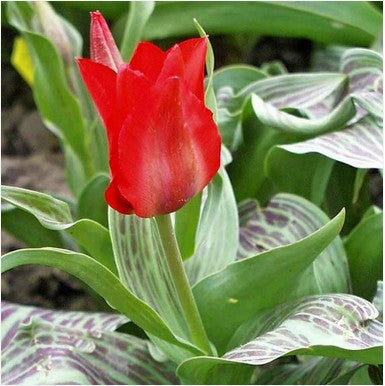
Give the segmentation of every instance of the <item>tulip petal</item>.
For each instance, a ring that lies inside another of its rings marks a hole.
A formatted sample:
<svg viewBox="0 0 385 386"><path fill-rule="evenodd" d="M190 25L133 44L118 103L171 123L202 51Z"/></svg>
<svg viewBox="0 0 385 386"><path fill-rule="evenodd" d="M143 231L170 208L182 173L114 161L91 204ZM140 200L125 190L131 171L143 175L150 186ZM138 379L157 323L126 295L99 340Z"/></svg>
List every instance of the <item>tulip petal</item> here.
<svg viewBox="0 0 385 386"><path fill-rule="evenodd" d="M184 63L185 78L189 85L190 90L202 101L204 97L204 89L203 85L204 75L204 70L207 48L207 37L197 38L189 39L178 44L182 54Z"/></svg>
<svg viewBox="0 0 385 386"><path fill-rule="evenodd" d="M108 132L111 130L108 128L112 126L109 123L114 113L116 105L116 80L117 74L110 68L104 65L85 58L79 58L77 60L80 72L90 94L103 120Z"/></svg>
<svg viewBox="0 0 385 386"><path fill-rule="evenodd" d="M115 110L120 114L120 126L122 125L128 113L132 111L134 105L143 94L151 85L151 84L147 77L140 71L133 70L129 64L125 63L119 67L117 78L116 92L117 94L117 106L115 106Z"/></svg>
<svg viewBox="0 0 385 386"><path fill-rule="evenodd" d="M177 77L171 77L164 82L149 90L145 98L137 106L130 119L126 120L120 132L118 144L119 150L119 190L124 197L133 207L135 213L141 217L149 217L172 212L180 208L191 198L205 187L216 173L219 167L221 140L211 112L204 105L188 88L184 80Z"/></svg>
<svg viewBox="0 0 385 386"><path fill-rule="evenodd" d="M116 71L123 61L110 30L102 14L98 11L91 12L90 41L90 55L92 60L105 65Z"/></svg>
<svg viewBox="0 0 385 386"><path fill-rule="evenodd" d="M129 64L132 69L139 71L146 75L150 81L155 82L160 72L167 54L155 45L149 42L139 42L135 50L131 60Z"/></svg>
<svg viewBox="0 0 385 386"><path fill-rule="evenodd" d="M131 204L122 196L119 190L118 186L116 182L116 178L113 177L110 183L105 192L105 198L109 205L110 206L114 209L121 213L126 214L132 214L133 212L133 208Z"/></svg>

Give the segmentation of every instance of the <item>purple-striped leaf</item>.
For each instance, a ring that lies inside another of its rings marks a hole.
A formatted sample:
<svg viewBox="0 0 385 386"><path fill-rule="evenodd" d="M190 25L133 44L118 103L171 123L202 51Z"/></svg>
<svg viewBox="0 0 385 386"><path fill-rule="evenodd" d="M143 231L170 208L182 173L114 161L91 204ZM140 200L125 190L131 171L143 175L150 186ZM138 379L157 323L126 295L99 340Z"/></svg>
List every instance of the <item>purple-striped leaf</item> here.
<svg viewBox="0 0 385 386"><path fill-rule="evenodd" d="M367 114L364 118L342 130L322 135L318 137L297 143L285 145L280 145L281 148L294 153L301 154L312 152L318 152L328 157L347 164L357 168L383 168L383 130L381 121Z"/></svg>
<svg viewBox="0 0 385 386"><path fill-rule="evenodd" d="M4 384L162 384L174 384L178 382L174 374L173 367L170 363L159 363L154 360L148 350L147 341L125 334L112 331L121 324L127 322L126 318L116 314L54 311L5 303L2 310L2 335L7 337L2 346L2 380Z"/></svg>
<svg viewBox="0 0 385 386"><path fill-rule="evenodd" d="M274 248L293 243L314 232L329 221L328 217L315 205L301 197L289 194L279 194L274 196L265 208L261 209L255 201L249 200L244 201L239 207L240 223L240 240L238 252L238 260L261 253ZM338 235L334 240L314 261L303 273L298 281L297 291L301 294L304 289L318 293L341 292L349 292L350 284L347 260L341 239Z"/></svg>
<svg viewBox="0 0 385 386"><path fill-rule="evenodd" d="M364 363L382 363L383 325L376 319L379 313L375 307L367 301L352 295L333 294L307 297L296 303L283 306L277 313L276 320L280 320L277 326L270 331L257 337L253 340L225 354L223 358L237 362L258 365L268 363L282 356L292 354L303 354L340 357L360 361ZM286 315L283 321L281 315Z"/></svg>
<svg viewBox="0 0 385 386"><path fill-rule="evenodd" d="M377 289L375 295L373 299L373 303L379 312L379 316L378 319L382 321L383 319L383 281L381 280L377 282Z"/></svg>
<svg viewBox="0 0 385 386"><path fill-rule="evenodd" d="M346 50L342 56L340 67L341 72L348 76L349 84L347 93L355 102L357 112L355 116L348 124L345 129L326 134L301 142L280 146L288 151L299 154L318 152L328 157L347 164L357 168L383 168L383 127L382 123L383 109L382 85L383 81L382 68L382 55L372 50L357 48Z"/></svg>

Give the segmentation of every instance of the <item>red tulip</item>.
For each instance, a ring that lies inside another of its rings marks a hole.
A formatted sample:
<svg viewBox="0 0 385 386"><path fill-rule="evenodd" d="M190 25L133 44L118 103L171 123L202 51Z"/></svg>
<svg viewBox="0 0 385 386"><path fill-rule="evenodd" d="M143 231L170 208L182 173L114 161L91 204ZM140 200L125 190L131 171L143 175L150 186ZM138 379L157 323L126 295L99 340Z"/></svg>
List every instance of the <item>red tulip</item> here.
<svg viewBox="0 0 385 386"><path fill-rule="evenodd" d="M105 195L108 204L119 212L129 214L134 213L141 217L151 217L176 211L207 185L219 169L221 141L212 113L204 104L204 89L203 85L205 57L207 48L207 38L194 38L175 45L165 52L150 42L139 42L130 62L117 65L115 49L109 38L110 32L101 15L92 13L93 22L97 27L91 29L91 49L93 60L85 59L78 59L79 67L84 81L96 105L106 127L109 144L109 150L111 181ZM99 21L95 23L96 16Z"/></svg>

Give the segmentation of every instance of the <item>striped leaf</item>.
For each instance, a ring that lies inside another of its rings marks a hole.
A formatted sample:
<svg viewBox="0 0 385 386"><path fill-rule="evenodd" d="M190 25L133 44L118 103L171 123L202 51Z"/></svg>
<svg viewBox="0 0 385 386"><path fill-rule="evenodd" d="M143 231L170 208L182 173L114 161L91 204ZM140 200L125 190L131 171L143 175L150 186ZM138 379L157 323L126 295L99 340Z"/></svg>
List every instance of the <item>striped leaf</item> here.
<svg viewBox="0 0 385 386"><path fill-rule="evenodd" d="M16 187L2 186L1 193L1 198L11 204L35 217L44 228L57 231L64 230L70 235L93 257L113 272L116 272L111 242L109 233L107 229L95 221L88 219L82 219L74 222L67 203L52 197L46 194Z"/></svg>
<svg viewBox="0 0 385 386"><path fill-rule="evenodd" d="M235 260L238 243L238 231L239 233L237 210L235 199L231 184L225 169L222 167L220 171L213 180L204 192L204 196L202 202L202 211L196 237L196 249L194 255L185 262L186 272L192 285L205 277L222 269Z"/></svg>
<svg viewBox="0 0 385 386"><path fill-rule="evenodd" d="M308 140L292 144L284 145L279 146L288 151L298 154L302 154L312 152L318 152L328 157L347 164L357 168L383 168L383 130L381 121L367 114L364 118L342 130L330 133Z"/></svg>
<svg viewBox="0 0 385 386"><path fill-rule="evenodd" d="M295 304L288 304L281 313L289 315L276 328L258 337L254 340L240 347L225 354L224 358L244 363L258 365L270 362L278 357L295 353L340 357L360 361L366 363L382 363L382 341L383 327L381 322L374 320L379 315L375 307L365 300L352 295L341 295L334 294L308 297Z"/></svg>
<svg viewBox="0 0 385 386"><path fill-rule="evenodd" d="M376 319L378 312L373 305L365 300L352 295L330 294L331 295L312 296L304 298L294 303L288 303L276 314L276 325L269 331L257 337L251 341L225 354L221 359L207 357L193 358L186 361L179 367L177 372L181 377L191 375L193 380L203 383L207 382L217 366L227 367L242 363L246 365L262 365L286 355L301 354L342 358L373 364L382 363L383 325ZM200 367L204 371L197 371Z"/></svg>
<svg viewBox="0 0 385 386"><path fill-rule="evenodd" d="M357 108L357 113L344 130L337 131L319 136L309 140L287 145L281 145L281 147L291 152L299 154L311 152L317 152L336 160L350 165L357 168L383 168L383 127L382 123L383 109L382 86L383 79L382 70L382 55L372 50L357 48L346 50L341 56L340 71L348 76L349 84L347 92L348 96L352 97ZM346 99L340 105L346 103Z"/></svg>
<svg viewBox="0 0 385 386"><path fill-rule="evenodd" d="M251 201L244 201L239 209L242 224L240 231L238 259L241 259L259 254L268 250L293 243L309 235L327 223L329 219L317 206L298 196L282 193L273 197L266 207L261 209ZM306 291L312 291L316 293L348 292L350 287L349 273L346 255L341 239L338 235L320 254L304 272L298 282L298 290L300 294L307 287Z"/></svg>
<svg viewBox="0 0 385 386"><path fill-rule="evenodd" d="M377 288L373 301L374 306L378 309L379 313L379 315L378 319L382 321L383 317L383 281L381 280L380 279L377 283Z"/></svg>
<svg viewBox="0 0 385 386"><path fill-rule="evenodd" d="M322 117L336 104L343 92L346 85L346 78L345 74L331 73L303 74L287 74L266 78L263 72L248 67L244 68L237 68L229 67L214 73L214 86L218 103L218 122L225 145L234 151L242 140L241 124L242 120L242 112L246 103L252 94L256 94L265 101L277 108L290 107L302 110L311 118Z"/></svg>
<svg viewBox="0 0 385 386"><path fill-rule="evenodd" d="M297 286L298 280L306 269L311 265L314 260L334 239L338 234L342 226L344 218L344 211L318 230L296 242L268 250L255 256L229 264L226 268L203 279L192 288L204 322L205 327L210 339L216 346L219 352L224 352L229 340L241 323L265 309L272 308L278 304L298 297ZM221 323L225 318L226 324ZM310 293L303 293L303 297Z"/></svg>
<svg viewBox="0 0 385 386"><path fill-rule="evenodd" d="M154 360L148 350L147 341L125 334L113 332L119 325L128 322L126 318L117 314L54 311L5 303L2 307L2 381L7 384L174 384L178 382L173 371L173 366L168 363L159 363Z"/></svg>
<svg viewBox="0 0 385 386"><path fill-rule="evenodd" d="M328 114L320 118L309 119L297 117L276 108L271 103L265 103L260 97L253 93L252 98L252 106L257 117L264 125L269 126L286 133L303 135L304 136L313 136L340 129L346 126L347 122L354 117L356 110L354 106L353 101L349 98L346 99Z"/></svg>
<svg viewBox="0 0 385 386"><path fill-rule="evenodd" d="M172 330L181 337L188 338L187 329L172 277L167 261L156 223L154 218L141 218L134 215L123 215L109 207L109 223L116 264L118 268L119 276L123 284L139 298L148 304L162 316Z"/></svg>
<svg viewBox="0 0 385 386"><path fill-rule="evenodd" d="M38 249L22 249L11 252L2 256L1 263L1 270L4 272L16 267L29 264L40 264L54 267L62 270L74 276L88 285L95 291L113 308L125 315L136 324L148 333L156 336L160 339L164 340L191 353L202 353L197 348L189 343L184 339L174 334L155 310L141 300L124 286L115 274L94 259L84 254L78 253L72 251L55 248L40 248Z"/></svg>

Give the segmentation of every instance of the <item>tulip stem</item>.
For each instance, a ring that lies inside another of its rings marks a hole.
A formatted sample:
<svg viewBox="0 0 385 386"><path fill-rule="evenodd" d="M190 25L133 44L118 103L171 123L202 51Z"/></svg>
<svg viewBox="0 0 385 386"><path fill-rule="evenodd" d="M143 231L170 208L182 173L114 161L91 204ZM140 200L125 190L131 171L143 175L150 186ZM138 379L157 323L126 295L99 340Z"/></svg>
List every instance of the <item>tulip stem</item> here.
<svg viewBox="0 0 385 386"><path fill-rule="evenodd" d="M211 350L208 338L202 322L202 320L192 293L184 267L181 255L175 234L170 215L168 214L155 217L158 227L158 228L169 266L174 282L181 306L183 310L185 319L190 331L192 342L198 347L208 354L210 354Z"/></svg>

